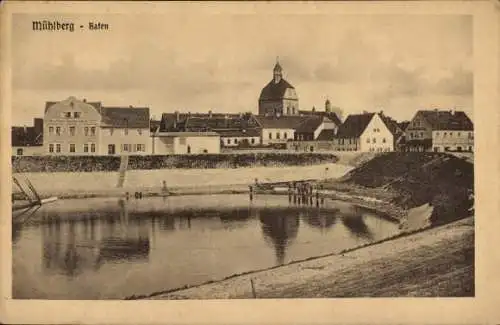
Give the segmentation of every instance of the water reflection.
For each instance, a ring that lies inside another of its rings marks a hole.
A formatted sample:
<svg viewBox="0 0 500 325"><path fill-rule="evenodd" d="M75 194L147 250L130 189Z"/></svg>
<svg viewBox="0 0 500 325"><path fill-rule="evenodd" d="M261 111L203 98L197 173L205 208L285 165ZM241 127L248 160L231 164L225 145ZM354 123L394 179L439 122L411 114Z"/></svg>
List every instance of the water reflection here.
<svg viewBox="0 0 500 325"><path fill-rule="evenodd" d="M264 209L260 211L259 216L262 231L266 239L271 242L275 249L276 263L278 265L283 265L285 262L286 249L293 241L297 236L299 225L299 215L298 211L293 211L289 214L277 214L276 212Z"/></svg>
<svg viewBox="0 0 500 325"><path fill-rule="evenodd" d="M109 214L104 215L104 224L98 229L95 216L89 215L79 221L69 217L67 222L62 222L60 218L54 217L46 217L47 223L42 229L43 252L42 256L44 269L49 272L54 271L72 277L82 273L86 269L98 269L107 262L141 259L147 260L150 250L149 231L147 222L136 219L130 222L127 203L121 200L117 203L121 212L117 215ZM133 227L128 226L131 222Z"/></svg>
<svg viewBox="0 0 500 325"><path fill-rule="evenodd" d="M325 211L319 208L315 209L315 210L303 217L303 220L310 226L323 232L327 231L335 225L337 219L337 215L339 211L338 209L333 209Z"/></svg>
<svg viewBox="0 0 500 325"><path fill-rule="evenodd" d="M17 298L65 297L72 299L120 298L134 294L145 294L218 279L234 274L284 264L291 260L297 260L330 253L398 233L398 226L361 209L352 208L347 204L329 202L316 206L316 201L297 199L295 203L287 197L269 196L258 196L250 203L247 196L228 195L199 197L195 201L186 197L177 197L123 201L100 199L64 201L45 206L25 225L13 228L15 268L13 272ZM43 271L29 272L21 272L26 269ZM60 281L63 275L67 281Z"/></svg>

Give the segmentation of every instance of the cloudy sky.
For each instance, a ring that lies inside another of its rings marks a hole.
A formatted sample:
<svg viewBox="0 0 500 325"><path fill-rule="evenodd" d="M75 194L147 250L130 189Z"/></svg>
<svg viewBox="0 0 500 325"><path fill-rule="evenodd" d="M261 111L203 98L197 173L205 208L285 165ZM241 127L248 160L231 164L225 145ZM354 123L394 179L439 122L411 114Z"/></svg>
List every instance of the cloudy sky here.
<svg viewBox="0 0 500 325"><path fill-rule="evenodd" d="M147 105L158 118L162 112L182 111L201 112L224 112L257 111L259 91L272 78L272 69L278 55L284 69L285 77L297 90L301 109L322 108L327 97L346 114L379 109L400 120L410 119L416 110L422 108L462 108L472 117L473 76L472 69L472 17L455 15L343 15L321 14L310 15L288 14L210 14L184 11L172 15L154 14L83 16L13 15L12 59L13 124L30 124L33 117L43 117L44 101L55 101L74 96L92 101L100 101L109 106ZM109 31L32 32L32 21L38 19L72 21L78 25L97 20L109 24Z"/></svg>

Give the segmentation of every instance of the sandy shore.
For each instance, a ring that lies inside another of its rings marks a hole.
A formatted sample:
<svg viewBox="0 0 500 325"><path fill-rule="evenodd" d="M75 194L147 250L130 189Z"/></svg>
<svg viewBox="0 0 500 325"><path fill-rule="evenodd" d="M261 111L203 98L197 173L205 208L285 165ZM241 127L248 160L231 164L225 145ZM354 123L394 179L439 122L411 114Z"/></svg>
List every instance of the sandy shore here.
<svg viewBox="0 0 500 325"><path fill-rule="evenodd" d="M253 298L251 281L253 281L257 298L292 298L337 297L452 296L474 296L474 219L470 217L452 223L345 253L291 264L276 268L233 277L221 281L164 294L158 293L148 299L218 299Z"/></svg>
<svg viewBox="0 0 500 325"><path fill-rule="evenodd" d="M261 182L280 182L297 180L302 178L307 179L321 179L325 177L333 178L342 176L353 167L339 164L324 164L308 166L267 167L226 169L175 169L153 170L132 170L127 172L124 188L117 188L118 173L101 172L75 173L25 173L13 174L23 179L29 179L39 193L43 196L55 196L62 198L107 197L123 196L126 192L133 193L139 191L146 195L161 195L163 191L163 182L166 182L168 190L174 194L215 194L248 191L248 185L253 184L256 178ZM17 187L13 183L13 190L18 191Z"/></svg>

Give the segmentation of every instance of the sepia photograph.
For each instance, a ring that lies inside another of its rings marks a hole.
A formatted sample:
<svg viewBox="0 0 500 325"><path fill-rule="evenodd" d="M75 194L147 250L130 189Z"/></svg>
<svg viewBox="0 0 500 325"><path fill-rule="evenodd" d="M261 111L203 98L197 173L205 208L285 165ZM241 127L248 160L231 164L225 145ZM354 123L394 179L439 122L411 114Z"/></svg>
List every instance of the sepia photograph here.
<svg viewBox="0 0 500 325"><path fill-rule="evenodd" d="M15 300L126 301L310 299L382 298L475 298L477 294L477 247L476 208L478 131L487 108L477 108L477 44L474 13L397 13L331 12L309 5L310 13L299 13L304 3L211 3L194 10L194 3L159 4L165 10L109 11L14 12L10 16L10 99L8 128L10 133L9 193L11 216L11 298Z"/></svg>

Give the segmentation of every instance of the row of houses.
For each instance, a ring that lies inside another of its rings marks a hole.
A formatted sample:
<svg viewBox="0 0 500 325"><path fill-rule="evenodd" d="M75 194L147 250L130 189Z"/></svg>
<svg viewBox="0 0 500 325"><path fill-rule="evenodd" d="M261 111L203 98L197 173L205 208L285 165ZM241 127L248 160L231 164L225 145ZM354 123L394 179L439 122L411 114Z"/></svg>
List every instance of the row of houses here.
<svg viewBox="0 0 500 325"><path fill-rule="evenodd" d="M330 108L330 101L326 101L324 110L299 111L298 115L286 115L276 114L256 115L249 113L234 114L198 113L164 113L159 121L151 120L149 107L108 107L99 102L89 102L70 97L61 102L46 102L43 119L34 119L34 127L12 127L12 155L108 155L187 154L218 153L222 150L272 148L296 151L358 151L362 152L407 151L473 151L474 141L472 120L462 111L419 110L411 121L399 123L382 112L365 112L361 114L351 114L343 121Z"/></svg>

